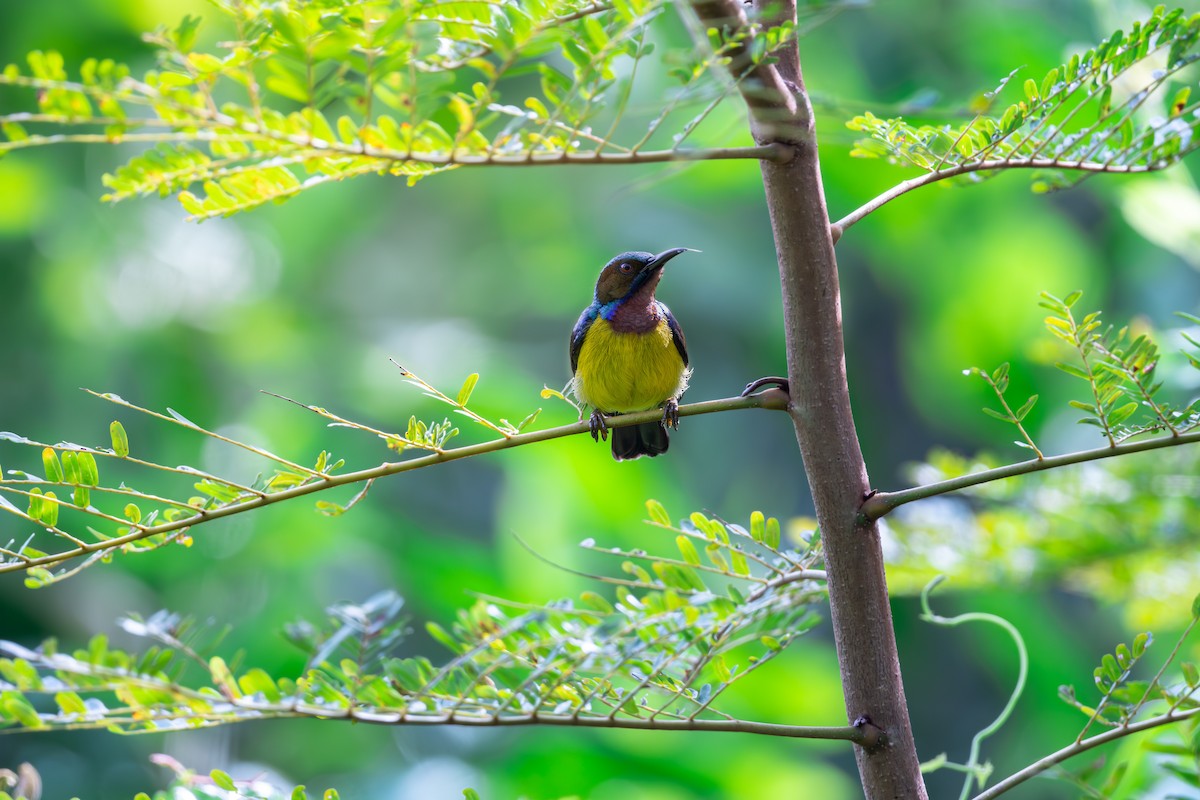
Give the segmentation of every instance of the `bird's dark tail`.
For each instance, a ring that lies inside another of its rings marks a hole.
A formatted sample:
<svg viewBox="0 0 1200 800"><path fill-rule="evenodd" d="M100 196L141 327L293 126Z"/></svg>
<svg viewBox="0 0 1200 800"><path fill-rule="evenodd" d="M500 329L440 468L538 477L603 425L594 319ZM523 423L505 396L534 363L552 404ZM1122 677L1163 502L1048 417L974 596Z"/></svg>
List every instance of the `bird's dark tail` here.
<svg viewBox="0 0 1200 800"><path fill-rule="evenodd" d="M635 459L643 455L653 457L666 452L669 446L668 431L662 422L656 421L638 425L613 428L611 432L613 458L618 461Z"/></svg>

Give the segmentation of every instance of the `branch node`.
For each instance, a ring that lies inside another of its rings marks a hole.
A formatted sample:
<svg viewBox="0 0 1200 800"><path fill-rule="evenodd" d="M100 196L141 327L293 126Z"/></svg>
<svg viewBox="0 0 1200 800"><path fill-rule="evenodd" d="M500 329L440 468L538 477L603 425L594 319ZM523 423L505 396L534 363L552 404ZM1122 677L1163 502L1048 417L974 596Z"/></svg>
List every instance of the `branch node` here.
<svg viewBox="0 0 1200 800"><path fill-rule="evenodd" d="M873 522L883 517L892 510L889 493L876 490L871 490L865 497L859 508L860 518L867 522Z"/></svg>
<svg viewBox="0 0 1200 800"><path fill-rule="evenodd" d="M861 738L856 741L868 753L876 752L887 744L887 736L885 731L873 723L870 717L864 714L856 718L852 723L852 727L859 731Z"/></svg>

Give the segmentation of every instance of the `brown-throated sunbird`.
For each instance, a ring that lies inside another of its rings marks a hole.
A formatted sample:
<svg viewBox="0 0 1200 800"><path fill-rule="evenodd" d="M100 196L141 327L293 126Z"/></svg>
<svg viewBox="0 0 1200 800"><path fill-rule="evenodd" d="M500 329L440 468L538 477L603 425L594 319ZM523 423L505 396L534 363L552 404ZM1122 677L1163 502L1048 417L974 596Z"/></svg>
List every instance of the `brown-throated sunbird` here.
<svg viewBox="0 0 1200 800"><path fill-rule="evenodd" d="M666 305L654 298L666 262L691 248L673 248L657 254L640 251L623 252L608 262L598 277L593 301L582 313L573 330L570 342L570 359L573 376L571 387L576 397L593 410L589 421L593 439L609 436L604 416L664 407L663 420L616 428L612 432L612 455L617 460L635 459L643 455L652 457L667 451L669 444L667 425L678 428L678 399L686 389L690 373L685 338L680 327Z"/></svg>

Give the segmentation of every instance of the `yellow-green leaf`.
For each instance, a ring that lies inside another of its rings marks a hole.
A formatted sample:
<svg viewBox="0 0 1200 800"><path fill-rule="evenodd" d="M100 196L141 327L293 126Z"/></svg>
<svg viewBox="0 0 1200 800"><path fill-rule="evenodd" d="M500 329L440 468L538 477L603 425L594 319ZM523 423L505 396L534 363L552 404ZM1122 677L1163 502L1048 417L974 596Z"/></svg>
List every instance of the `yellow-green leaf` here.
<svg viewBox="0 0 1200 800"><path fill-rule="evenodd" d="M129 444L127 434L120 422L114 420L110 426L110 432L112 443L114 453L119 457L126 458L129 454Z"/></svg>

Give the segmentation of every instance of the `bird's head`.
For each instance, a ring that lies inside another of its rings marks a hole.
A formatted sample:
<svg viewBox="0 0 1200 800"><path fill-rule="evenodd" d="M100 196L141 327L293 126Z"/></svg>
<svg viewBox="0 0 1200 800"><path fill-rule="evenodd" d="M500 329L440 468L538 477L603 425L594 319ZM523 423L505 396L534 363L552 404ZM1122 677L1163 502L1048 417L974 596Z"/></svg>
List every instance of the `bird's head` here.
<svg viewBox="0 0 1200 800"><path fill-rule="evenodd" d="M632 251L621 253L609 261L602 270L596 285L595 296L602 305L630 296L647 287L651 294L661 277L663 266L674 257L686 251L699 252L688 248L673 248L656 254L643 251Z"/></svg>

